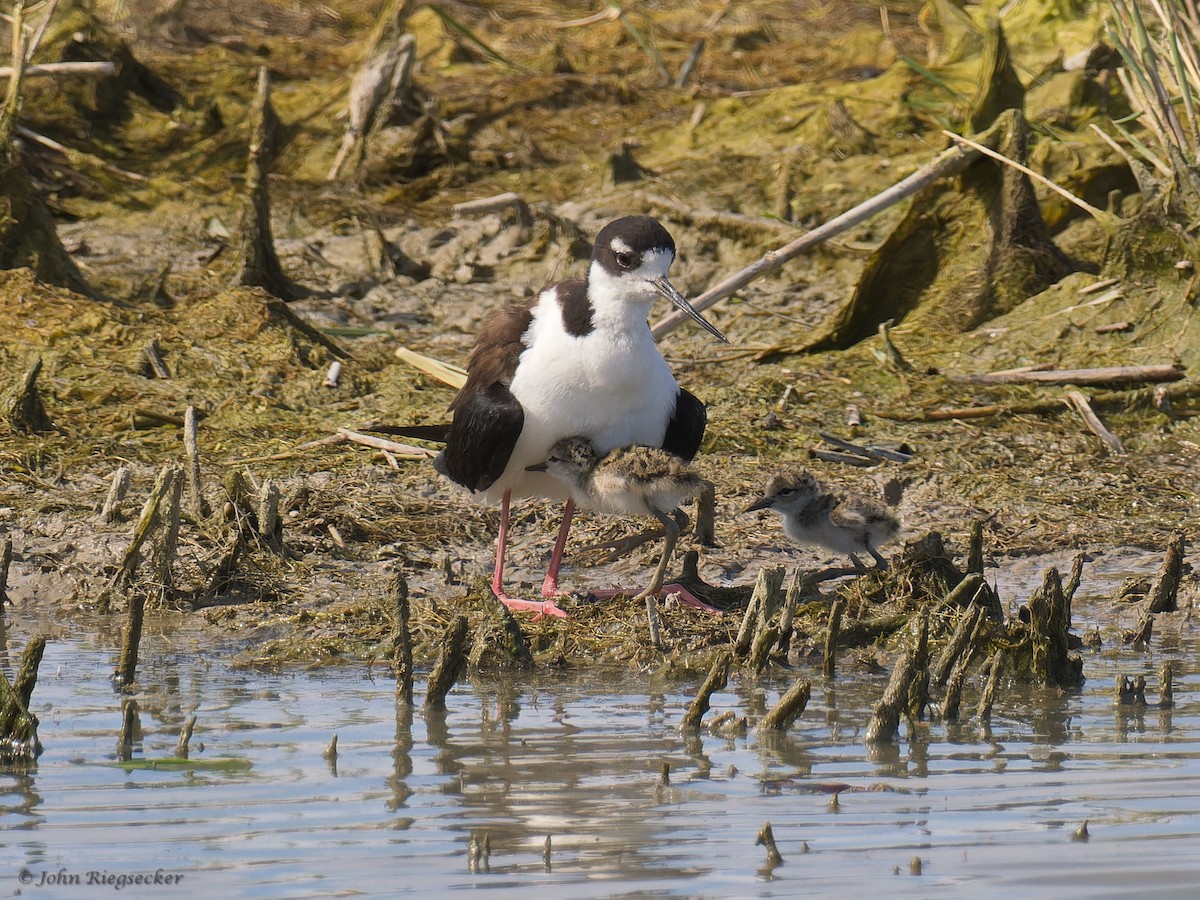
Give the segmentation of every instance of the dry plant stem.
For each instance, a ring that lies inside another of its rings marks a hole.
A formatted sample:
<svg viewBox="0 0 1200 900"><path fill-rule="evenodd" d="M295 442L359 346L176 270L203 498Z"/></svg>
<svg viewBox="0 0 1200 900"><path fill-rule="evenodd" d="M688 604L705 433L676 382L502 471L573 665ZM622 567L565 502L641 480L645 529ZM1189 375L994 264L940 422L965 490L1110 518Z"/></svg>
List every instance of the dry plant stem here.
<svg viewBox="0 0 1200 900"><path fill-rule="evenodd" d="M1185 372L1177 366L1166 364L1104 367L1079 369L1014 372L1001 372L971 375L951 376L954 381L980 384L1015 383L1075 384L1082 385L1152 383L1175 381L1185 377Z"/></svg>
<svg viewBox="0 0 1200 900"><path fill-rule="evenodd" d="M822 672L825 678L833 678L836 673L836 649L842 618L846 604L845 599L838 599L832 606L830 610L824 653Z"/></svg>
<svg viewBox="0 0 1200 900"><path fill-rule="evenodd" d="M804 584L804 570L799 567L793 570L792 577L787 590L779 621L779 644L780 652L785 655L789 652L795 614L802 592Z"/></svg>
<svg viewBox="0 0 1200 900"><path fill-rule="evenodd" d="M197 716L191 715L185 723L177 743L176 752L176 756L181 759L187 759L189 756L189 748L190 742L197 720Z"/></svg>
<svg viewBox="0 0 1200 900"><path fill-rule="evenodd" d="M697 695L690 705L681 722L680 728L686 730L699 730L704 715L709 709L712 694L724 688L728 681L728 673L732 658L731 654L726 651L717 656L708 675L698 691Z"/></svg>
<svg viewBox="0 0 1200 900"><path fill-rule="evenodd" d="M65 62L49 63L25 66L24 77L29 78L55 76L96 76L100 77L113 75L118 71L115 63L107 61L71 61ZM0 78L6 79L12 77L14 73L14 68L10 66L2 66L0 70Z"/></svg>
<svg viewBox="0 0 1200 900"><path fill-rule="evenodd" d="M5 614L5 607L9 602L7 587L9 573L13 556L13 543L11 537L5 536L3 548L0 552L0 622L3 622Z"/></svg>
<svg viewBox="0 0 1200 900"><path fill-rule="evenodd" d="M943 716L948 720L957 720L960 706L962 690L971 662L979 648L982 629L987 613L983 607L975 606L969 618L973 621L968 641L961 654L957 657L947 682L942 707Z"/></svg>
<svg viewBox="0 0 1200 900"><path fill-rule="evenodd" d="M395 573L392 578L389 590L395 617L395 632L393 644L393 665L396 677L397 700L411 707L414 694L413 682L414 678L412 639L410 627L411 609L407 582L400 573Z"/></svg>
<svg viewBox="0 0 1200 900"><path fill-rule="evenodd" d="M114 675L114 680L119 687L128 687L134 684L144 617L145 596L138 592L130 596L126 626L123 636L118 665Z"/></svg>
<svg viewBox="0 0 1200 900"><path fill-rule="evenodd" d="M804 711L811 696L811 685L809 681L802 679L796 682L777 702L773 708L764 716L757 727L758 733L785 732Z"/></svg>
<svg viewBox="0 0 1200 900"><path fill-rule="evenodd" d="M1158 705L1160 709L1169 709L1174 706L1173 693L1173 667L1171 662L1166 662L1159 668L1159 696Z"/></svg>
<svg viewBox="0 0 1200 900"><path fill-rule="evenodd" d="M258 512L259 535L262 540L274 553L281 554L285 551L282 538L282 521L279 511L281 499L281 492L273 480L268 479L263 484L260 490L260 502Z"/></svg>
<svg viewBox="0 0 1200 900"><path fill-rule="evenodd" d="M662 649L661 632L657 601L654 594L648 594L645 599L650 645L656 649Z"/></svg>
<svg viewBox="0 0 1200 900"><path fill-rule="evenodd" d="M3 398L3 408L0 412L12 425L15 430L24 433L35 433L49 431L53 427L46 412L37 388L37 381L43 365L42 358L37 356L25 372L19 387L15 388Z"/></svg>
<svg viewBox="0 0 1200 900"><path fill-rule="evenodd" d="M117 522L121 517L121 506L131 483L131 470L127 467L121 466L115 472L105 501L101 510L101 517L104 522L109 524Z"/></svg>
<svg viewBox="0 0 1200 900"><path fill-rule="evenodd" d="M1002 650L997 650L990 659L987 665L988 671L988 676L977 707L977 714L981 725L986 726L990 723L991 713L1003 668L1004 654Z"/></svg>
<svg viewBox="0 0 1200 900"><path fill-rule="evenodd" d="M1064 597L1068 605L1068 612L1073 599L1074 595L1080 586L1085 558L1084 553L1079 553L1073 558L1071 569L1068 580L1063 589Z"/></svg>
<svg viewBox="0 0 1200 900"><path fill-rule="evenodd" d="M783 859L777 847L773 834L773 830L770 822L765 822L761 828L757 836L755 843L756 846L765 846L767 854L767 865L773 867L777 866L783 863Z"/></svg>
<svg viewBox="0 0 1200 900"><path fill-rule="evenodd" d="M1146 611L1150 614L1176 611L1178 591L1183 571L1184 537L1182 532L1175 532L1170 539L1163 562L1146 598Z"/></svg>
<svg viewBox="0 0 1200 900"><path fill-rule="evenodd" d="M159 509L171 490L175 475L175 469L169 465L161 470L149 497L143 507L137 523L132 541L122 560L120 568L115 578L115 583L126 586L132 582L141 559L140 550L158 519Z"/></svg>
<svg viewBox="0 0 1200 900"><path fill-rule="evenodd" d="M181 471L176 467L171 470L170 482L164 497L165 502L159 504L155 518L155 528L157 536L153 549L153 564L159 601L165 602L171 599L173 592L173 581L171 573L171 566L176 555L181 516L181 503L183 480Z"/></svg>
<svg viewBox="0 0 1200 900"><path fill-rule="evenodd" d="M400 459L421 460L433 458L437 454L428 449L363 434L339 427L337 434L348 441L393 453Z"/></svg>
<svg viewBox="0 0 1200 900"><path fill-rule="evenodd" d="M10 686L6 673L0 672L0 688L4 693L0 707L0 738L26 741L36 738L36 720L31 718L28 711L33 691L36 685L39 667L44 654L46 639L43 635L30 639L26 646L14 681ZM34 732L29 732L31 726Z"/></svg>
<svg viewBox="0 0 1200 900"><path fill-rule="evenodd" d="M48 4L44 15L42 21L30 40L24 54L24 61L27 63L33 58L40 46L49 24L53 17L58 5L58 0L51 0Z"/></svg>
<svg viewBox="0 0 1200 900"><path fill-rule="evenodd" d="M981 616L987 613L983 607L972 605L963 611L951 638L946 644L933 670L933 684L940 688L945 687L953 666L968 647Z"/></svg>
<svg viewBox="0 0 1200 900"><path fill-rule="evenodd" d="M117 756L120 761L129 761L132 757L138 723L138 709L137 702L131 698L126 698L122 706L122 722L117 745Z"/></svg>
<svg viewBox="0 0 1200 900"><path fill-rule="evenodd" d="M983 532L983 522L977 519L972 521L966 567L966 573L982 575L984 567Z"/></svg>
<svg viewBox="0 0 1200 900"><path fill-rule="evenodd" d="M1089 214L1103 227L1110 232L1115 231L1120 222L1118 218L1107 212L1092 206L1044 176L990 148L971 139L943 129L942 133L947 137L995 160L1010 166L1059 194L1071 203Z"/></svg>
<svg viewBox="0 0 1200 900"><path fill-rule="evenodd" d="M760 569L754 589L736 638L734 650L739 657L744 657L749 652L755 637L762 629L778 607L784 573L784 566L765 566Z"/></svg>
<svg viewBox="0 0 1200 900"><path fill-rule="evenodd" d="M157 337L148 342L143 351L147 361L155 376L160 379L168 380L172 377L162 357L161 351Z"/></svg>
<svg viewBox="0 0 1200 900"><path fill-rule="evenodd" d="M23 4L18 2L14 7L12 17L12 65L3 107L0 111L0 154L8 155L12 149L14 130L21 111L22 91L26 69L23 16Z"/></svg>
<svg viewBox="0 0 1200 900"><path fill-rule="evenodd" d="M691 302L699 312L707 309L759 278L771 273L802 253L866 220L912 195L934 181L957 173L978 156L978 151L951 147L937 156L930 163L876 196L799 237L786 245L770 252L753 264L727 277ZM660 339L689 317L679 312L667 316L653 326L654 338Z"/></svg>
<svg viewBox="0 0 1200 900"><path fill-rule="evenodd" d="M273 136L275 115L270 103L270 71L264 66L259 69L256 94L249 113L249 128L250 132L239 243L240 264L235 284L260 287L276 297L288 300L297 298L300 294L284 273L276 252L272 235L268 178L273 156Z"/></svg>
<svg viewBox="0 0 1200 900"><path fill-rule="evenodd" d="M779 639L779 630L777 626L771 625L763 625L756 634L751 649L748 661L748 665L752 672L760 673L765 667L769 660L770 652Z"/></svg>
<svg viewBox="0 0 1200 900"><path fill-rule="evenodd" d="M1080 416L1090 431L1101 439L1111 452L1117 455L1123 455L1125 451L1121 440L1108 429L1092 409L1086 396L1078 391L1067 391L1066 396L1066 401Z"/></svg>
<svg viewBox="0 0 1200 900"><path fill-rule="evenodd" d="M430 677L424 705L427 710L445 710L445 697L457 681L466 653L468 619L464 616L459 615L452 622L443 641L441 653Z"/></svg>
<svg viewBox="0 0 1200 900"><path fill-rule="evenodd" d="M197 413L194 406L187 406L184 417L184 443L186 464L185 469L187 484L188 511L194 522L201 522L209 515L210 510L204 498L200 462Z"/></svg>
<svg viewBox="0 0 1200 900"><path fill-rule="evenodd" d="M865 741L869 744L892 742L897 734L901 714L904 710L908 699L909 688L917 673L912 654L906 652L895 662L890 680L881 698L876 704L866 731Z"/></svg>

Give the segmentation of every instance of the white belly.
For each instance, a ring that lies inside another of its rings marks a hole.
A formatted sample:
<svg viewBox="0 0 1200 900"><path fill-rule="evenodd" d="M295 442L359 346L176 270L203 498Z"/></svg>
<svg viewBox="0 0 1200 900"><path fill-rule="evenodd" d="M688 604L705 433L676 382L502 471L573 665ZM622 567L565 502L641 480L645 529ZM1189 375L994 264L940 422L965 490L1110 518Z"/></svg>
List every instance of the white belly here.
<svg viewBox="0 0 1200 900"><path fill-rule="evenodd" d="M617 340L595 333L576 338L560 331L549 341L538 340L523 353L510 388L525 411L524 428L504 473L482 496L484 500L497 501L505 490L512 490L513 495L564 499L569 495L563 483L546 474L525 472L527 466L544 462L552 446L563 438L579 435L589 438L599 454L630 443L661 447L677 399L678 387L647 329L644 334L626 335Z"/></svg>

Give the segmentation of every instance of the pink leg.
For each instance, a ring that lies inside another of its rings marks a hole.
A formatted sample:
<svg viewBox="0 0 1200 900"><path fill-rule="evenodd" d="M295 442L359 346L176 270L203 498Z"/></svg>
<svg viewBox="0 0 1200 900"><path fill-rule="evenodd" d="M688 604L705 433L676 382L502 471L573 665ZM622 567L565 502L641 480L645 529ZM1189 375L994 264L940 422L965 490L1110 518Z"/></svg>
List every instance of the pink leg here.
<svg viewBox="0 0 1200 900"><path fill-rule="evenodd" d="M575 505L573 499L568 499L565 505L563 517L553 550L550 564L541 589L542 596L548 598L562 596L564 592L558 588L558 576L573 515Z"/></svg>
<svg viewBox="0 0 1200 900"><path fill-rule="evenodd" d="M496 598L510 610L526 610L538 612L535 620L543 615L566 617L566 613L551 601L532 601L510 598L503 589L503 569L506 552L510 515L509 515L511 492L506 490L502 498L500 523L497 540L497 552L492 584L492 589Z"/></svg>

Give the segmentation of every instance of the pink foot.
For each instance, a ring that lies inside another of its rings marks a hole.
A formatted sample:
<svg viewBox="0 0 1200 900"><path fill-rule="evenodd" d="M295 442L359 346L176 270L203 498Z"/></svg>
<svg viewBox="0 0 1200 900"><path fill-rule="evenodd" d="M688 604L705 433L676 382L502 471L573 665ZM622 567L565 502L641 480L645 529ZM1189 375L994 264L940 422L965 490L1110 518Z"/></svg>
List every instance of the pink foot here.
<svg viewBox="0 0 1200 900"><path fill-rule="evenodd" d="M552 598L541 601L533 601L511 598L502 592L496 594L498 600L510 610L517 611L533 611L537 613L532 621L536 621L544 616L567 618L568 614L558 606Z"/></svg>

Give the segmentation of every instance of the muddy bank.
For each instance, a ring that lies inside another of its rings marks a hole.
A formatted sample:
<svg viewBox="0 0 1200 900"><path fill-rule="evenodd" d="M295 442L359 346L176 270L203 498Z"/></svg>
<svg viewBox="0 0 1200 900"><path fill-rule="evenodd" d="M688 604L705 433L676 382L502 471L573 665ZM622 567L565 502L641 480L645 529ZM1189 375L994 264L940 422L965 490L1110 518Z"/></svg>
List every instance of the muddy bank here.
<svg viewBox="0 0 1200 900"><path fill-rule="evenodd" d="M14 604L123 611L128 591L114 585L161 467L184 461L182 417L196 409L203 495L210 515L184 514L167 602L244 639L263 662L372 657L390 637L389 576L405 576L430 649L455 610L479 610L478 579L490 571L496 511L475 507L419 460L327 438L377 422L441 421L453 389L396 358L400 346L461 366L485 311L583 269L591 236L614 215L647 211L663 219L681 249L672 277L690 296L810 227L884 189L943 149L942 124L962 121L984 60L988 28L921 24L918 4L891 4L887 35L873 7L844 5L831 12L799 4L721 5L573 26L560 10L465 7L456 27L427 7L403 19L417 46L411 99L377 133L356 177L325 180L343 138L346 96L382 8L333 4L333 14L298 15L266 4L254 28L234 8L190 3L181 20L89 19L93 37L121 41L174 92L169 110L128 88L118 108L97 84L29 82L29 126L92 156L69 159L30 147L29 172L56 217L58 236L100 299L56 287L21 267L0 273L3 385L14 387L39 356L38 394L51 427L35 431L0 422L0 511L15 550L8 591ZM680 382L707 403L710 425L697 467L718 486L717 548L699 547L699 574L710 584L750 589L762 565L828 563L820 554L786 545L775 521L740 513L777 466L824 446L817 432L910 448L912 461L861 468L814 460L822 479L886 499L905 524L903 545L936 531L961 569L974 521L982 521L986 550L997 556L1132 546L1161 551L1176 530L1194 538L1195 381L1194 279L1181 246L1155 243L1149 225L1138 253L1045 190L1030 195L1072 273L1016 296L982 289L999 279L991 220L1001 168L984 161L747 287L710 312L732 347L682 327L661 342ZM1031 160L1083 196L1133 217L1144 203L1126 169L1084 126L1119 105L1109 68L1066 69L1059 56L1089 47L1097 21L1091 12L1040 30L1004 23L1026 90ZM270 67L280 143L268 178L276 250L284 272L310 295L285 307L260 288L233 287L250 109L259 66ZM1156 394L1152 385L1086 388L1124 453L1109 450L1064 400L1069 385L974 383L960 377L1009 368L1177 364L1190 376ZM567 625L532 628L541 659L596 661L595 649L575 652L570 633L641 632L642 613L607 604ZM269 480L279 491L282 553L254 539L238 549L240 516L226 486L235 472L256 492ZM529 503L517 515L513 565L519 585L537 586L552 539L556 510ZM653 545L629 559L593 568L594 556L571 563L567 586L635 586L654 564ZM704 650L737 626L676 615L682 645ZM691 82L667 88L637 32L676 73L701 36L707 44ZM576 547L628 532L640 524L583 516ZM128 497L110 522L99 514L118 466L131 473ZM509 191L525 203L476 214L454 206ZM803 352L840 317L854 323L831 350ZM65 26L43 42L46 55L76 52ZM1073 135L1077 144L1041 139L1047 122ZM146 180L126 180L95 165L97 158ZM325 384L338 355L345 355L336 385ZM922 276L911 260L938 263Z"/></svg>

